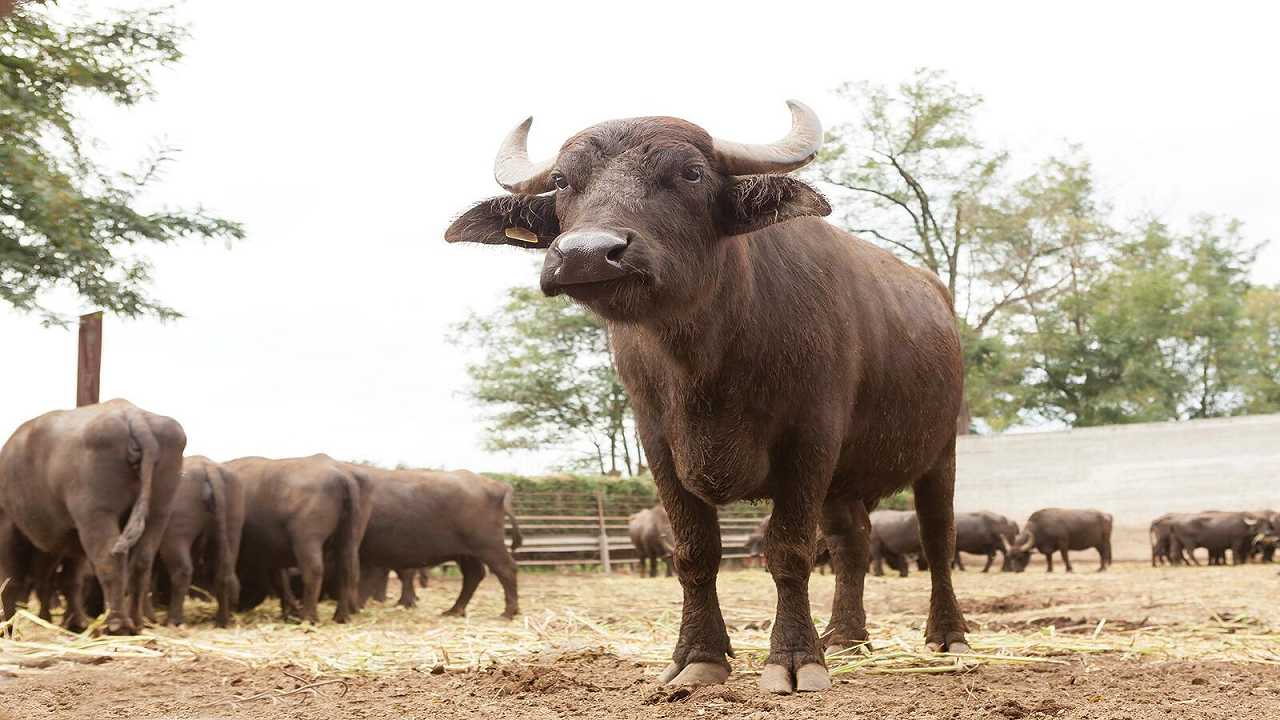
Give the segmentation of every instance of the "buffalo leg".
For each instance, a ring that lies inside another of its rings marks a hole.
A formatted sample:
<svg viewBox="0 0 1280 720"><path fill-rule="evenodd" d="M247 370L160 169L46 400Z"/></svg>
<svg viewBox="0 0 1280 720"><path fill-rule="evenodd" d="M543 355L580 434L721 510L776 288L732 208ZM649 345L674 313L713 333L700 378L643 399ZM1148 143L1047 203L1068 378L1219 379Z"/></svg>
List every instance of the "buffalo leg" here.
<svg viewBox="0 0 1280 720"><path fill-rule="evenodd" d="M289 570L285 567L271 572L269 574L273 589L280 600L281 619L286 621L293 617L301 617L301 607L293 591Z"/></svg>
<svg viewBox="0 0 1280 720"><path fill-rule="evenodd" d="M673 564L671 556L667 555L668 556L664 556L663 561L665 565L665 576L669 578L673 576Z"/></svg>
<svg viewBox="0 0 1280 720"><path fill-rule="evenodd" d="M642 437L661 501L668 512L675 538L673 560L682 591L682 615L679 634L671 662L658 678L661 683L675 685L702 685L723 683L728 677L730 669L726 657L733 654L718 600L716 584L722 549L716 508L696 497L683 488L676 476L669 446L650 437ZM770 557L768 565L775 564Z"/></svg>
<svg viewBox="0 0 1280 720"><path fill-rule="evenodd" d="M787 493L775 497L773 516L765 535L765 551L770 560L770 571L777 590L777 608L770 640L770 649L759 682L761 689L775 693L822 690L831 687L822 646L813 623L809 600L808 585L815 558L814 546L821 505L821 493L825 495L826 483L804 482L814 479L809 473L792 473L800 481L790 483Z"/></svg>
<svg viewBox="0 0 1280 720"><path fill-rule="evenodd" d="M516 563L504 544L491 549L479 557L498 580L504 592L504 610L501 616L510 620L519 614L517 575ZM656 572L656 557L653 561Z"/></svg>
<svg viewBox="0 0 1280 720"><path fill-rule="evenodd" d="M169 575L170 586L169 605L165 624L176 626L183 625L185 621L184 612L185 604L192 580L193 566L190 549L185 543L167 542L161 549L161 557Z"/></svg>
<svg viewBox="0 0 1280 720"><path fill-rule="evenodd" d="M319 543L308 543L295 553L302 580L301 617L302 621L318 624L318 601L322 590L324 570L323 550ZM344 605L340 596L336 601L340 613ZM341 619L335 618L336 622L345 622L345 617Z"/></svg>
<svg viewBox="0 0 1280 720"><path fill-rule="evenodd" d="M870 640L865 625L866 618L863 597L865 578L870 565L869 519L865 508L861 502L850 503L828 500L824 506L821 525L830 553L830 559L836 583L830 622L823 635L823 643L826 649L836 651L844 648L866 644Z"/></svg>
<svg viewBox="0 0 1280 720"><path fill-rule="evenodd" d="M41 607L38 614L39 618L48 622L52 620L52 612L57 594L55 579L59 563L59 558L57 554L38 552L33 554L31 565L30 576L33 580L36 595Z"/></svg>
<svg viewBox="0 0 1280 720"><path fill-rule="evenodd" d="M361 603L370 600L380 603L386 603L389 574L391 572L387 568L375 567L364 567L361 574Z"/></svg>
<svg viewBox="0 0 1280 720"><path fill-rule="evenodd" d="M92 565L94 572L103 588L107 613L106 630L108 634L136 634L137 627L126 607L126 588L130 571L128 553L116 554L111 551L120 534L118 519L110 512L91 512L75 518L81 542Z"/></svg>
<svg viewBox="0 0 1280 720"><path fill-rule="evenodd" d="M997 553L993 550L988 553L986 562L982 571L982 573L988 573L994 562Z"/></svg>
<svg viewBox="0 0 1280 720"><path fill-rule="evenodd" d="M25 602L30 593L27 581L30 576L32 562L35 548L7 518L0 509L0 585L4 586L0 594L0 604L4 610L0 620L8 620L15 615L19 601Z"/></svg>
<svg viewBox="0 0 1280 720"><path fill-rule="evenodd" d="M1054 552L1050 551L1045 553L1047 568L1046 572L1051 573L1053 572L1053 553Z"/></svg>
<svg viewBox="0 0 1280 720"><path fill-rule="evenodd" d="M1073 569L1069 558L1068 549L1065 547L1060 550L1065 568L1065 572L1072 573Z"/></svg>
<svg viewBox="0 0 1280 720"><path fill-rule="evenodd" d="M470 556L461 556L456 561L463 575L462 588L453 606L441 614L445 616L462 617L466 616L466 609L478 586L484 578L486 573L483 563L477 558Z"/></svg>
<svg viewBox="0 0 1280 720"><path fill-rule="evenodd" d="M960 551L957 550L954 555L953 564L953 569L963 572L967 571L966 570L962 560Z"/></svg>
<svg viewBox="0 0 1280 720"><path fill-rule="evenodd" d="M1111 564L1111 547L1109 539L1104 541L1103 544L1098 548L1100 557L1100 563L1099 572L1105 571Z"/></svg>
<svg viewBox="0 0 1280 720"><path fill-rule="evenodd" d="M656 578L658 570L658 557L655 555L649 557L649 578Z"/></svg>
<svg viewBox="0 0 1280 720"><path fill-rule="evenodd" d="M407 608L412 608L416 607L416 595L414 584L418 571L415 567L415 569L397 569L396 573L401 585L401 594L397 604L402 607Z"/></svg>
<svg viewBox="0 0 1280 720"><path fill-rule="evenodd" d="M932 650L959 653L970 652L965 635L967 627L954 593L948 561L955 554L955 529L953 503L955 475L954 451L950 450L943 464L917 481L914 487L923 553L928 562L931 579L930 611L926 626L926 646Z"/></svg>
<svg viewBox="0 0 1280 720"><path fill-rule="evenodd" d="M57 586L64 596L66 604L62 625L65 629L78 633L83 632L88 626L85 605L85 581L87 576L85 568L85 558L77 553L71 553L63 558L57 578Z"/></svg>

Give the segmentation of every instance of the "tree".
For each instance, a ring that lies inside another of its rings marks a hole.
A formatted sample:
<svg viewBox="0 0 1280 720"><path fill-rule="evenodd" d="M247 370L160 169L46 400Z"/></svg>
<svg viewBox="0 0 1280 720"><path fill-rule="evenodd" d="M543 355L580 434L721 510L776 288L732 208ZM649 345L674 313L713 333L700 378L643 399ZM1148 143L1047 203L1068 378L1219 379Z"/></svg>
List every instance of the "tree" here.
<svg viewBox="0 0 1280 720"><path fill-rule="evenodd" d="M1245 297L1244 331L1239 338L1240 347L1238 351L1244 360L1241 380L1245 401L1244 410L1249 413L1271 413L1280 412L1280 286L1252 288Z"/></svg>
<svg viewBox="0 0 1280 720"><path fill-rule="evenodd" d="M1240 223L1197 218L1189 232L1178 234L1158 220L1150 220L1124 236L1094 269L1052 303L1034 304L1029 308L1030 325L1015 342L1026 374L1020 389L1022 411L1032 418L1057 420L1076 426L1213 417L1242 413L1253 407L1267 407L1268 384L1263 364L1268 351L1270 311L1265 294L1253 293L1246 277L1259 248L1244 240Z"/></svg>
<svg viewBox="0 0 1280 720"><path fill-rule="evenodd" d="M937 274L949 289L960 332L966 343L966 400L956 429L967 433L973 412L986 417L990 425L1001 428L1011 420L1010 393L996 390L1016 381L1017 373L1000 350L1005 344L995 325L1024 312L1029 303L1048 301L1087 269L1094 245L1109 238L1100 203L1095 200L1090 166L1077 147L1049 160L1028 177L1011 185L1005 178L1008 154L987 149L978 139L971 123L982 98L960 91L940 71L921 69L894 90L863 83L846 85L837 92L861 111L861 121L834 126L812 172L842 206L843 222L853 233L867 236L907 260Z"/></svg>
<svg viewBox="0 0 1280 720"><path fill-rule="evenodd" d="M472 316L456 327L455 342L476 347L484 356L467 368L472 381L471 397L492 411L487 441L489 448L502 450L559 448L571 452L575 466L592 466L602 474L638 474L642 467L641 450L635 434L630 404L612 366L605 326L596 316L563 297L548 298L535 288L517 287L509 289L506 304L490 317Z"/></svg>
<svg viewBox="0 0 1280 720"><path fill-rule="evenodd" d="M91 142L74 110L76 99L95 95L130 107L154 95L150 79L155 70L179 61L186 30L169 19L170 10L147 10L119 13L107 19L66 23L54 22L41 8L27 7L0 19L0 199L0 299L18 310L41 313L47 323L64 321L42 301L51 289L70 286L84 301L123 316L178 317L178 313L147 294L151 265L134 250L147 243L169 244L188 237L236 239L243 235L241 226L200 210L145 209L140 198L172 155L165 149L144 160L137 171L123 172L102 167L91 155Z"/></svg>

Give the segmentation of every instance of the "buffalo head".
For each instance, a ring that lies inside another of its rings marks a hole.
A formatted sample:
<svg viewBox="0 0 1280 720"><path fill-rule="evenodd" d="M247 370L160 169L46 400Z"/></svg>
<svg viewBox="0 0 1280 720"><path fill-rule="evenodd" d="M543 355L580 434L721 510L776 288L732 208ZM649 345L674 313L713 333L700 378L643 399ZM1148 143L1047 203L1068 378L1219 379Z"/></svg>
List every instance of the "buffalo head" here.
<svg viewBox="0 0 1280 720"><path fill-rule="evenodd" d="M483 201L461 215L446 232L446 240L546 249L540 284L546 295L565 294L610 320L638 320L691 307L717 283L728 251L723 238L749 233L793 217L829 215L831 207L818 192L798 180L782 175L813 160L822 141L821 125L811 109L792 100L792 129L784 139L769 145L747 145L715 139L699 126L676 118L654 117L609 121L584 130L565 142L556 157L535 163L529 159L525 145L532 117L516 127L504 141L495 160L495 178L511 194Z"/></svg>

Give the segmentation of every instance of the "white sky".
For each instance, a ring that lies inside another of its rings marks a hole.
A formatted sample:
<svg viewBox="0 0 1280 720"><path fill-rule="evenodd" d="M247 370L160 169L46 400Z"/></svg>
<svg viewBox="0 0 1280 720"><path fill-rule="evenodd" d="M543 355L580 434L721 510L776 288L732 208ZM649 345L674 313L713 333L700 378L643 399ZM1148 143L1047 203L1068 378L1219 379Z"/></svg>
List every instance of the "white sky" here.
<svg viewBox="0 0 1280 720"><path fill-rule="evenodd" d="M108 155L131 160L161 139L182 149L153 197L172 206L200 204L246 224L249 237L229 250L219 243L153 250L156 295L188 316L177 323L106 320L102 397L123 396L184 423L191 452L222 458L326 452L343 457L488 470L540 471L557 457L488 453L481 448L482 413L465 399L464 353L444 341L449 327L472 310L491 310L509 285L536 283L535 257L517 249L446 246L441 236L452 217L473 202L500 192L490 176L493 151L509 127L533 113L532 155L548 155L569 133L604 119L651 114L679 115L733 140L764 142L783 134L789 122L783 99L802 98L831 126L851 116L829 90L847 79L897 83L918 66L938 67L988 100L979 122L982 137L1028 160L1056 151L1067 138L1085 145L1109 197L1124 217L1150 210L1177 221L1199 211L1240 217L1252 239L1280 238L1276 19L1263 3L1030 3L902 3L690 2L363 3L201 1L179 8L194 32L184 63L158 78L159 99L129 112L93 105L86 127L106 141ZM37 318L0 308L0 438L28 417L74 402L75 330L42 329ZM1264 253L1257 280L1280 283L1280 244Z"/></svg>

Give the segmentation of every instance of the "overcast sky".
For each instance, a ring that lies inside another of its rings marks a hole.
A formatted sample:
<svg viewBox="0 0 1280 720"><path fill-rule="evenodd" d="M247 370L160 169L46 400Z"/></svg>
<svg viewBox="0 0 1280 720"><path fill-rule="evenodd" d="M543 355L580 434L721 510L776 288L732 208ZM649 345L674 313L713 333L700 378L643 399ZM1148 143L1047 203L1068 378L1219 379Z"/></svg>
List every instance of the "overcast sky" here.
<svg viewBox="0 0 1280 720"><path fill-rule="evenodd" d="M471 311L490 311L513 283L536 284L535 255L517 249L446 246L441 236L452 217L471 203L500 192L490 176L493 153L506 131L527 115L536 115L530 153L549 155L569 133L608 118L656 114L680 115L723 137L750 142L772 141L788 128L787 97L810 103L830 126L851 116L829 90L847 80L895 83L920 65L946 69L961 86L985 95L980 135L1028 160L1056 151L1067 139L1083 144L1121 218L1152 210L1175 221L1203 212L1239 217L1252 239L1280 238L1280 93L1276 93L1276 22L1259 3L990 3L642 2L440 3L202 2L179 7L193 34L184 62L157 78L158 100L127 112L93 104L85 127L105 142L104 154L128 165L161 140L182 150L153 196L170 206L200 205L246 224L248 238L229 249L217 242L154 250L155 294L187 316L174 324L106 319L102 392L178 418L189 434L188 451L223 459L249 454L284 456L322 451L341 457L487 470L541 471L557 457L487 452L481 446L483 415L464 398L466 354L444 341L450 326ZM34 414L74 403L75 334L3 308L0 312L0 437ZM1280 283L1280 246L1273 244L1261 259L1256 280Z"/></svg>

